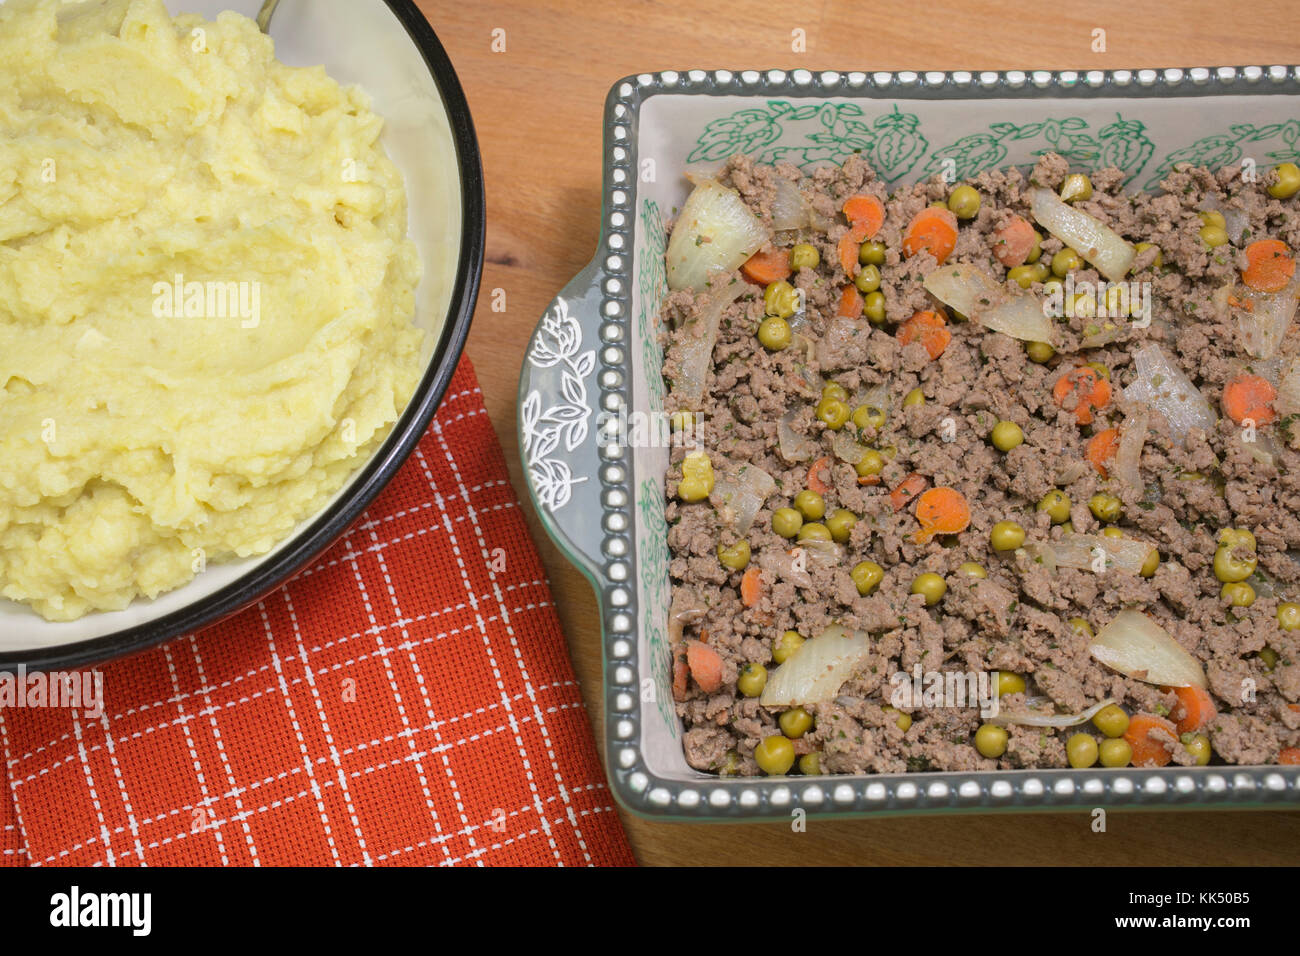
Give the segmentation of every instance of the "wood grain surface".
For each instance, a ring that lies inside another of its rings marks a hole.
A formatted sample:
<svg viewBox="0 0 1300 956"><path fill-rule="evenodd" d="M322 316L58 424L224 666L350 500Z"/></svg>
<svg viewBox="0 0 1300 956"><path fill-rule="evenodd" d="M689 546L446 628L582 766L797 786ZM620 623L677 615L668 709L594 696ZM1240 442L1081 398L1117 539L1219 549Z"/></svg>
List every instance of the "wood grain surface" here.
<svg viewBox="0 0 1300 956"><path fill-rule="evenodd" d="M934 0L925 4L893 3L887 9L848 0L689 4L639 0L531 3L419 1L458 69L474 116L485 168L488 212L487 265L468 353L476 365L490 416L505 449L515 490L526 501L516 438L517 375L531 331L553 296L593 256L599 233L602 102L613 81L626 74L664 69L806 68L816 70L1078 69L1300 63L1300 4L1255 0L1235 15L1220 2L1168 3L1146 7L1120 0L1039 6ZM807 833L794 833L788 824L662 824L622 813L637 858L646 865L968 864L1205 865L1300 863L1300 812L1111 812L1105 833L1093 833L1088 813L925 817L809 823ZM545 563L598 739L601 720L599 621L590 587L550 542L526 502L530 526ZM791 51L795 29L805 31L806 52ZM505 312L492 311L493 290L504 290ZM493 30L504 30L505 52L493 52ZM1097 29L1105 30L1106 52L1092 51Z"/></svg>

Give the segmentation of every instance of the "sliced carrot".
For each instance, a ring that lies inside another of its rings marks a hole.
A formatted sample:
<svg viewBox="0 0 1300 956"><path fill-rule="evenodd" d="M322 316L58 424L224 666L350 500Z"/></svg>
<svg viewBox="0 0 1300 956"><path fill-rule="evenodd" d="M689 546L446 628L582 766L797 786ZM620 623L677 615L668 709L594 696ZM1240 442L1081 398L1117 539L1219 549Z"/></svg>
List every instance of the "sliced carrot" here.
<svg viewBox="0 0 1300 956"><path fill-rule="evenodd" d="M1132 758L1131 762L1134 767L1163 767L1171 761L1172 755L1166 747L1166 733L1169 737L1177 739L1177 731L1175 725L1167 719L1151 714L1140 713L1132 716L1124 738L1132 747Z"/></svg>
<svg viewBox="0 0 1300 956"><path fill-rule="evenodd" d="M761 285L765 285L788 278L791 274L790 250L768 246L755 253L741 266L741 270L748 279Z"/></svg>
<svg viewBox="0 0 1300 956"><path fill-rule="evenodd" d="M746 607L754 607L758 603L762 596L763 589L760 568L751 566L746 570L742 576L740 587L742 602Z"/></svg>
<svg viewBox="0 0 1300 956"><path fill-rule="evenodd" d="M828 456L820 458L813 463L808 472L807 485L808 489L822 495L828 493L831 489L830 485L821 477L821 473L825 472L829 473L829 467L832 459Z"/></svg>
<svg viewBox="0 0 1300 956"><path fill-rule="evenodd" d="M1217 710L1208 692L1200 687L1189 686L1185 687L1172 688L1178 699L1178 704L1171 716L1176 720L1176 728L1179 734L1196 732L1206 726L1217 714Z"/></svg>
<svg viewBox="0 0 1300 956"><path fill-rule="evenodd" d="M1295 747L1291 747L1281 750L1278 757L1278 763L1284 765L1300 765L1300 748Z"/></svg>
<svg viewBox="0 0 1300 956"><path fill-rule="evenodd" d="M859 317L863 314L864 301L856 286L849 284L842 289L837 315L850 318Z"/></svg>
<svg viewBox="0 0 1300 956"><path fill-rule="evenodd" d="M1222 402L1224 412L1238 425L1249 419L1258 424L1267 424L1277 419L1277 413L1271 404L1277 399L1277 391L1271 383L1258 375L1242 374L1230 381L1224 388Z"/></svg>
<svg viewBox="0 0 1300 956"><path fill-rule="evenodd" d="M1032 250L1037 237L1033 226L1023 217L1015 215L1004 225L993 233L993 251L995 256L1005 267L1010 268L1023 264Z"/></svg>
<svg viewBox="0 0 1300 956"><path fill-rule="evenodd" d="M1242 300L1230 293L1227 300L1230 306L1244 310L1253 313L1254 309L1254 301L1250 299Z"/></svg>
<svg viewBox="0 0 1300 956"><path fill-rule="evenodd" d="M943 353L953 337L946 327L946 323L942 315L933 311L918 311L902 323L897 332L897 337L903 347L919 340L933 360L937 358Z"/></svg>
<svg viewBox="0 0 1300 956"><path fill-rule="evenodd" d="M1109 477L1106 463L1117 454L1119 443L1119 430L1115 428L1109 428L1097 433L1088 441L1085 454L1087 459L1104 479Z"/></svg>
<svg viewBox="0 0 1300 956"><path fill-rule="evenodd" d="M928 482L925 477L917 473L911 473L890 492L891 503L896 512L901 511L918 495L925 489Z"/></svg>
<svg viewBox="0 0 1300 956"><path fill-rule="evenodd" d="M969 505L963 494L952 488L940 486L927 490L918 497L916 515L922 529L914 536L917 543L924 543L937 534L954 534L965 530L970 525L971 513Z"/></svg>
<svg viewBox="0 0 1300 956"><path fill-rule="evenodd" d="M907 226L903 239L903 249L905 256L910 257L923 250L928 250L938 263L942 264L955 248L958 234L956 217L948 208L928 207L919 212Z"/></svg>
<svg viewBox="0 0 1300 956"><path fill-rule="evenodd" d="M1111 400L1111 387L1109 382L1099 376L1096 371L1085 366L1077 368L1059 377L1053 389L1053 395L1058 405L1064 408L1071 395L1076 396L1077 400L1073 410L1079 425L1091 424L1093 420L1093 410L1105 407Z"/></svg>
<svg viewBox="0 0 1300 956"><path fill-rule="evenodd" d="M705 693L714 693L722 685L723 662L720 654L712 648L697 641L689 641L686 645L687 665L694 680Z"/></svg>
<svg viewBox="0 0 1300 956"><path fill-rule="evenodd" d="M859 243L876 235L883 224L885 217L885 206L877 197L867 194L859 194L851 197L844 204L843 211L852 226L855 234L860 232Z"/></svg>
<svg viewBox="0 0 1300 956"><path fill-rule="evenodd" d="M689 669L686 660L682 655L678 654L673 661L673 674L672 691L674 699L678 701L685 700L688 688Z"/></svg>
<svg viewBox="0 0 1300 956"><path fill-rule="evenodd" d="M838 242L838 256L840 264L847 275L851 277L855 275L859 268L859 253L861 240L855 238L851 232L846 234Z"/></svg>
<svg viewBox="0 0 1300 956"><path fill-rule="evenodd" d="M1248 265L1242 272L1243 282L1253 289L1263 292L1276 292L1285 288L1295 273L1296 263L1284 241L1273 239L1264 239L1250 243L1245 250Z"/></svg>

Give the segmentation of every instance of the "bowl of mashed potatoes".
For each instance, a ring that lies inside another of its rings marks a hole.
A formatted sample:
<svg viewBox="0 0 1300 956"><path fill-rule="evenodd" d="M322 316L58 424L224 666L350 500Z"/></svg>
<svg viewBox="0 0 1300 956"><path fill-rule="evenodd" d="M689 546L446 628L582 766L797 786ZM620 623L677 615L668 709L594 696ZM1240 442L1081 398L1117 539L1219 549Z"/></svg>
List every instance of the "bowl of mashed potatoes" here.
<svg viewBox="0 0 1300 956"><path fill-rule="evenodd" d="M253 23L257 0L168 4L169 0L6 0L0 4L0 666L67 667L118 656L199 628L264 596L325 549L356 519L414 448L442 397L468 332L481 271L484 215L480 165L469 111L451 65L425 18L409 0L284 0L266 36Z"/></svg>

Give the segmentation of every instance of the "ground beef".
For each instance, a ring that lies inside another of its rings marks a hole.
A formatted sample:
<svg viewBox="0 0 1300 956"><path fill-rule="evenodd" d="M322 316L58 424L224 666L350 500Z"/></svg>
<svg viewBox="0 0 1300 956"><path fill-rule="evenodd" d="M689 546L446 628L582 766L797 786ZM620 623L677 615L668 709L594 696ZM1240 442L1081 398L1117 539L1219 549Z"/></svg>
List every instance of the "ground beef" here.
<svg viewBox="0 0 1300 956"><path fill-rule="evenodd" d="M1136 378L1133 350L1154 341L1184 370L1217 410L1224 385L1245 368L1276 381L1300 350L1293 326L1276 360L1252 365L1238 330L1247 301L1224 292L1239 278L1249 240L1266 237L1300 245L1296 200L1277 200L1233 169L1176 168L1156 195L1124 193L1117 169L1092 173L1093 195L1075 205L1134 243L1144 242L1129 277L1151 291L1154 318L1148 328L1122 321L1111 341L1084 350L1080 341L1097 330L1086 314L1061 321L1059 351L1044 362L1029 361L1024 343L945 312L951 340L936 359L920 342L900 343L898 326L917 311L943 311L921 284L937 264L928 251L903 256L903 229L928 204L945 201L953 187L935 179L889 193L860 157L806 175L792 165L765 166L736 155L717 175L769 224L779 182L793 183L813 213L809 229L774 234L775 247L811 243L821 262L788 278L805 300L789 348L770 352L755 337L765 314L762 286L754 285L722 313L702 407L676 392L684 350L715 292L673 291L662 304L668 410L696 413L695 447L674 447L665 486L677 628L672 631L677 698L689 765L715 774L761 774L754 749L779 734L782 711L742 692L740 683L777 668L773 650L788 630L812 640L831 624L867 633L871 649L830 699L806 706L816 723L791 741L795 756L815 755L821 772L869 773L1067 766L1066 740L1077 732L1103 739L1090 723L1062 731L1011 723L999 758L983 757L973 741L985 717L977 706L892 705L895 674L1001 671L1020 675L1026 687L1002 700L1002 708L1076 714L1109 697L1131 714L1179 717L1175 693L1117 673L1091 657L1089 637L1128 607L1143 610L1201 663L1217 715L1201 728L1217 762L1252 764L1294 761L1300 741L1300 631L1279 627L1279 606L1300 599L1300 460L1286 419L1260 426L1264 445L1248 446L1231 419L1177 438L1165 416L1153 408L1135 486L1101 474L1083 457L1087 440L1135 411L1122 389ZM1015 169L985 172L971 182L983 200L977 216L961 224L950 263L974 263L1005 282L1008 271L993 254L991 234L1019 215L1030 221L1029 187L1058 188L1070 171L1065 158L1047 153L1027 178ZM844 200L861 193L885 203L881 281L884 322L839 315L842 290L854 279L838 255ZM1121 534L1157 546L1162 561L1153 575L1051 566L1041 555L1069 534L1102 532L1087 503L1098 492L1121 498ZM676 496L685 455L705 451L717 479L759 467L776 486L742 535L719 497L687 503ZM826 514L845 508L858 519L846 539L789 555L791 543L773 531L773 516L811 483L822 488ZM960 533L918 542L914 503L896 511L889 492L911 475L959 491L971 507L970 525ZM1249 607L1229 607L1214 569L1219 530L1249 529L1257 543L1234 556L1258 561ZM1073 396L1054 397L1057 381L1089 362L1106 365L1113 395L1091 425L1079 425ZM833 431L814 412L826 384L887 412L886 423ZM721 685L706 691L695 681L680 650L698 641L721 657ZM1199 236L1206 208L1233 215L1231 244L1209 249ZM1190 737L1156 729L1149 738L1176 765L1196 763ZM992 526L1008 519L1025 528L1025 548L1002 552L990 547ZM1025 440L1006 454L991 446L990 431L999 420L1019 424ZM1057 524L1035 505L1054 488L1070 498L1068 525ZM863 445L883 453L881 474L860 479L849 457ZM933 606L910 590L924 571L941 575L948 590ZM870 560L885 572L876 590L861 596L849 570ZM752 555L746 569L724 567L716 550L745 541ZM740 590L744 573L758 577L760 596L747 604ZM1042 264L1065 247L1040 229ZM1102 280L1085 261L1074 282ZM982 566L983 578L960 570L969 561ZM826 460L810 480L812 461Z"/></svg>

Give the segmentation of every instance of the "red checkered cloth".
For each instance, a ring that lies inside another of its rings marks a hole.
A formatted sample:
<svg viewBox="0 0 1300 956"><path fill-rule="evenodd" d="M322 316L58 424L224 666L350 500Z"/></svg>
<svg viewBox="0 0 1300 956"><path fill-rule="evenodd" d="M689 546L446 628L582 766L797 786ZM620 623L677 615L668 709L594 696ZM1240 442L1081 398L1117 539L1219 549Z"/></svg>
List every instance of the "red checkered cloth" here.
<svg viewBox="0 0 1300 956"><path fill-rule="evenodd" d="M441 408L410 460L356 525L322 559L262 602L229 620L128 660L103 665L105 716L98 721L61 709L0 709L0 735L8 785L0 802L0 858L5 864L340 865L360 864L627 865L634 863L604 778L542 567L531 542L470 363L462 359Z"/></svg>

